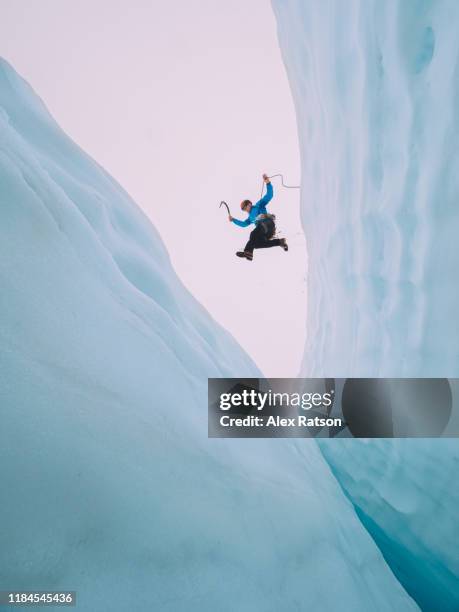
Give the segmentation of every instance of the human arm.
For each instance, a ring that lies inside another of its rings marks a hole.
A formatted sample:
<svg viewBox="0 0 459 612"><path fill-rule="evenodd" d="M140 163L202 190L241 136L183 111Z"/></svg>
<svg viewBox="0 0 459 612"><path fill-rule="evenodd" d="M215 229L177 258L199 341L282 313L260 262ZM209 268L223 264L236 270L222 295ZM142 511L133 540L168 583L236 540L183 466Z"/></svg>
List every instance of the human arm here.
<svg viewBox="0 0 459 612"><path fill-rule="evenodd" d="M237 225L241 227L247 227L251 222L249 218L245 219L247 220L241 221L240 220L233 218L231 215L228 217L230 222L232 222Z"/></svg>
<svg viewBox="0 0 459 612"><path fill-rule="evenodd" d="M269 178L266 174L263 174L263 179L266 184L267 193L257 202L257 206L258 205L266 206L271 200L273 196L273 188L271 182Z"/></svg>

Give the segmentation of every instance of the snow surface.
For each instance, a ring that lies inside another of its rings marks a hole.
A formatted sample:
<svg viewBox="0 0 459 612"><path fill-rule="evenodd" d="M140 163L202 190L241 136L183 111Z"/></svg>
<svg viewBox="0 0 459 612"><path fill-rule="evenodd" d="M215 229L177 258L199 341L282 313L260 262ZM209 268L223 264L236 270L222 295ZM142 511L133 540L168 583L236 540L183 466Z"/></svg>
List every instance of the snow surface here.
<svg viewBox="0 0 459 612"><path fill-rule="evenodd" d="M459 294L455 281L458 269L459 191L459 3L455 0L316 0L273 0L281 47L293 93L297 116L302 162L302 220L307 241L308 273L307 341L301 374L305 376L336 377L459 377ZM326 459L398 577L425 610L459 610L459 483L458 479L459 447L457 440L333 441L320 441Z"/></svg>
<svg viewBox="0 0 459 612"><path fill-rule="evenodd" d="M0 583L4 589L77 589L78 610L244 611L315 610L389 611L419 609L397 581L336 482L315 443L298 445L293 440L208 440L207 435L207 376L259 376L258 370L231 337L195 302L177 278L157 232L120 186L63 134L34 93L6 62L0 62L0 480L3 488L0 509Z"/></svg>

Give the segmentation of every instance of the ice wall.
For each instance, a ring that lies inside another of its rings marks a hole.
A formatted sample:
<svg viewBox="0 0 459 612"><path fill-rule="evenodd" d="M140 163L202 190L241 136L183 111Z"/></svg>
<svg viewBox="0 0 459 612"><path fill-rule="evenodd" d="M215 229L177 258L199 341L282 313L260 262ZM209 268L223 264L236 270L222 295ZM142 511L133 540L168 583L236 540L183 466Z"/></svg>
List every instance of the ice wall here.
<svg viewBox="0 0 459 612"><path fill-rule="evenodd" d="M373 536L395 574L424 611L437 612L456 612L459 608L459 483L458 479L459 467L458 441L449 439L429 440L412 440L321 440L320 448L344 490L355 506L363 524Z"/></svg>
<svg viewBox="0 0 459 612"><path fill-rule="evenodd" d="M457 235L459 228L459 146L459 3L454 0L309 0L273 0L281 47L295 101L302 158L302 219L307 241L308 261L307 343L302 368L302 375L336 377L346 376L459 377L459 294L455 282L459 261ZM456 441L413 441L324 441L321 448L340 482L402 583L426 610L459 610L459 534L457 527L459 449Z"/></svg>
<svg viewBox="0 0 459 612"><path fill-rule="evenodd" d="M310 374L342 376L457 376L459 372L459 292L453 283L459 263L456 235L459 227L458 193L459 79L458 69L459 29L459 4L454 0L320 1L273 0L279 24L279 34L297 110L301 142L302 168L302 218L308 245L308 338L303 367Z"/></svg>
<svg viewBox="0 0 459 612"><path fill-rule="evenodd" d="M413 610L418 608L398 583L335 481L316 446L299 446L288 440L208 440L207 435L207 376L257 376L260 372L229 335L194 300L177 279L157 232L120 186L63 134L31 89L5 62L0 63L0 479L3 488L0 509L0 583L4 589L77 590L78 610L93 612L137 610L204 611L353 610Z"/></svg>

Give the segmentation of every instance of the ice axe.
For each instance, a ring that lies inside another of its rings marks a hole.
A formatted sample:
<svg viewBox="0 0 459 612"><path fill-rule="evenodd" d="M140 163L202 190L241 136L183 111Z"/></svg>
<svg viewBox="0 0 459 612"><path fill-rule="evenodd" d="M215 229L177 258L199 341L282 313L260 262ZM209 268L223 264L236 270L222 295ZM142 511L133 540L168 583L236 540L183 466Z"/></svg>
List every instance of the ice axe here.
<svg viewBox="0 0 459 612"><path fill-rule="evenodd" d="M228 212L228 215L232 216L231 215L230 210L228 205L225 201L221 201L219 207L220 209L223 204L225 206Z"/></svg>

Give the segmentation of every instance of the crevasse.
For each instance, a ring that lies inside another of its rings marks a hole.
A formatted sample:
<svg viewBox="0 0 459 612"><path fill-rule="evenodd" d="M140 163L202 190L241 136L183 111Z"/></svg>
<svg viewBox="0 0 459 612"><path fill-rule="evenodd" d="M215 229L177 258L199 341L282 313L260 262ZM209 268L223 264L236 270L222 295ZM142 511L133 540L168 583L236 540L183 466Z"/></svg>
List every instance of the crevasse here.
<svg viewBox="0 0 459 612"><path fill-rule="evenodd" d="M87 612L139 610L184 611L324 610L383 611L418 609L397 581L336 482L316 445L297 445L291 440L228 440L207 438L207 376L259 376L259 371L233 339L208 314L184 288L172 269L165 247L151 223L116 182L62 132L32 90L3 60L0 69L0 479L3 488L0 509L0 584L7 589L76 590L78 609Z"/></svg>

